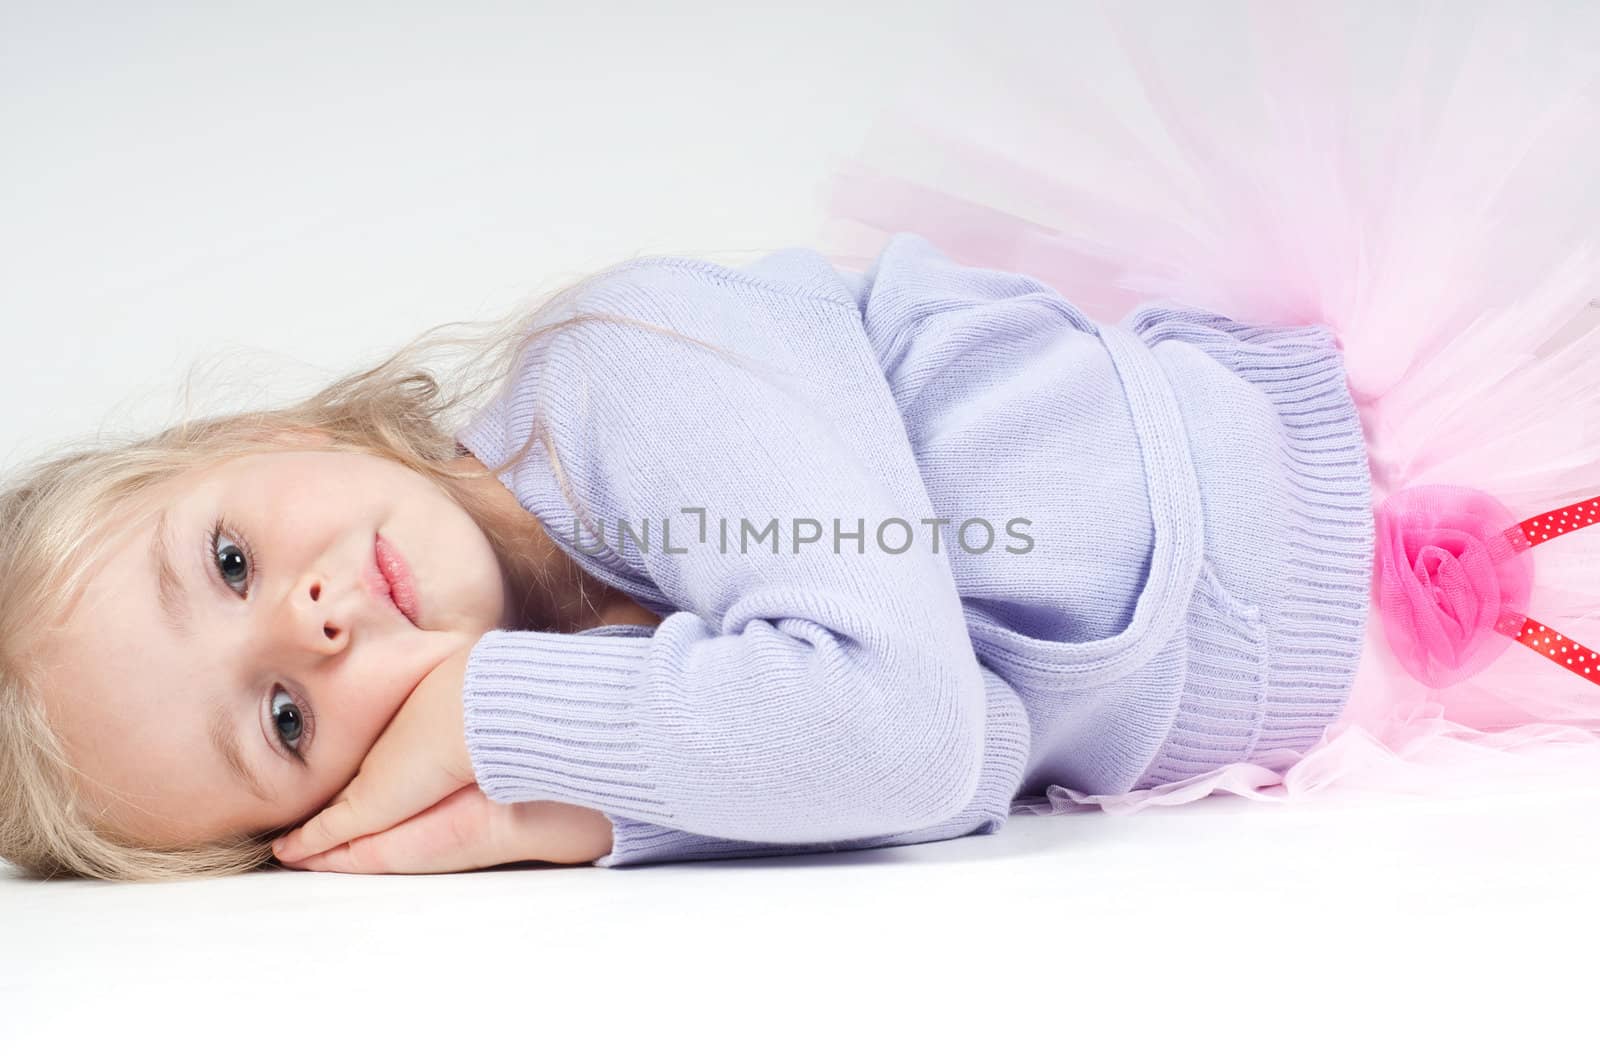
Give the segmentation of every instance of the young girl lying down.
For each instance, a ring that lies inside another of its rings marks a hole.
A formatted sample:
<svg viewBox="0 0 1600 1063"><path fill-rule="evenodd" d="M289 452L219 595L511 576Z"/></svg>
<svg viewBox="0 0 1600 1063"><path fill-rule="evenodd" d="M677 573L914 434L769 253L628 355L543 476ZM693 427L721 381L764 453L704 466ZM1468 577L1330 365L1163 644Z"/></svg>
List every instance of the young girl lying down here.
<svg viewBox="0 0 1600 1063"><path fill-rule="evenodd" d="M1006 59L1025 95L966 133L937 101L903 180L878 171L846 189L844 214L889 237L849 269L798 246L736 268L670 255L624 261L475 336L468 373L439 376L415 361L431 337L286 408L196 420L146 438L35 460L0 491L0 855L28 872L128 879L229 873L265 864L356 872L443 872L527 861L604 866L905 845L999 831L1013 810L1134 809L1226 791L1285 800L1359 776L1412 790L1494 775L1506 759L1592 781L1600 767L1600 652L1581 643L1600 584L1585 551L1548 546L1598 523L1600 258L1596 253L1595 29L1563 12L1558 34L1525 34L1526 12L1474 11L1471 50L1450 43L1462 11L1416 12L1403 55L1438 61L1383 67L1307 2L1256 25L1267 45L1229 67L1249 91L1216 94L1212 67L1133 60L1172 152L1137 151L1093 77L1040 51ZM990 132L1030 113L1043 121L1020 155L989 146Z"/></svg>
<svg viewBox="0 0 1600 1063"><path fill-rule="evenodd" d="M1527 496L1565 507L1522 520L1472 486L1395 486L1375 515L1368 443L1335 333L1323 324L1256 326L1182 304L1145 303L1116 325L1094 322L1049 285L1020 272L960 264L922 235L901 231L858 273L796 246L736 268L670 255L636 259L598 273L483 337L476 382L450 390L410 359L428 340L287 408L191 421L145 439L61 454L19 472L0 503L0 854L33 874L142 878L228 873L266 864L350 872L445 872L528 861L609 866L915 844L1000 830L1017 801L1166 802L1268 784L1307 750L1348 755L1330 736L1411 734L1419 692L1505 671L1525 693L1474 735L1574 703L1592 655L1527 615L1528 547L1600 520L1600 500L1571 496L1553 475Z"/></svg>
<svg viewBox="0 0 1600 1063"><path fill-rule="evenodd" d="M524 861L603 866L907 844L999 830L1014 796L1055 784L1115 795L1308 742L1336 715L1361 653L1361 624L1262 633L1264 611L1308 590L1294 575L1314 561L1327 617L1364 615L1372 541L1347 529L1371 517L1364 445L1331 336L1322 328L1258 330L1192 311L1148 310L1127 328L1095 324L1048 286L1022 274L956 264L920 235L900 233L863 273L835 268L817 251L788 247L740 268L669 256L634 259L589 278L493 334L483 348L482 403L410 364L413 347L287 408L193 421L141 440L56 456L19 473L4 497L0 565L0 854L32 873L137 878L236 872L276 858L297 869L437 873ZM1325 472L1313 486L1283 471L1311 433ZM1221 741L1188 725L1238 707L1247 723ZM1206 634L1204 667L1190 667L1185 631ZM1281 414L1310 404L1327 412L1313 427ZM1294 664L1308 642L1322 654L1314 676ZM1266 707L1252 693L1264 679L1276 684ZM1147 338L1182 340L1155 358Z"/></svg>

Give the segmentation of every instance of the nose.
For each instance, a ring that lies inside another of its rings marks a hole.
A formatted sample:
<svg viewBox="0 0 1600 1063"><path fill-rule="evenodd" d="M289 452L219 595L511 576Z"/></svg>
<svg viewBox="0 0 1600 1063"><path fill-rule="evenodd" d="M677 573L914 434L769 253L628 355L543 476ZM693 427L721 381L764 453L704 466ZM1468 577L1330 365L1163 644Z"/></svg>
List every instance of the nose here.
<svg viewBox="0 0 1600 1063"><path fill-rule="evenodd" d="M317 657L333 656L343 652L350 638L350 618L356 607L355 596L363 590L358 586L348 587L342 597L329 593L330 582L319 573L306 573L299 578L287 599L276 615L280 644L293 653L309 653Z"/></svg>

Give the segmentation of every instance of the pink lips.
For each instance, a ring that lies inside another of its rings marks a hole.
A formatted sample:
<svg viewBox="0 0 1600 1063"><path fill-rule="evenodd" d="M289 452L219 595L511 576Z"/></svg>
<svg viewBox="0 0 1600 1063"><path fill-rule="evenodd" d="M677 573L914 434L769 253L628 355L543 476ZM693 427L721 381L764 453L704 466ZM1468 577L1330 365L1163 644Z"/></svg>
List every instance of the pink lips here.
<svg viewBox="0 0 1600 1063"><path fill-rule="evenodd" d="M414 581L403 557L379 535L375 541L375 559L377 571L385 585L384 592L398 609L413 625L417 626L417 600Z"/></svg>

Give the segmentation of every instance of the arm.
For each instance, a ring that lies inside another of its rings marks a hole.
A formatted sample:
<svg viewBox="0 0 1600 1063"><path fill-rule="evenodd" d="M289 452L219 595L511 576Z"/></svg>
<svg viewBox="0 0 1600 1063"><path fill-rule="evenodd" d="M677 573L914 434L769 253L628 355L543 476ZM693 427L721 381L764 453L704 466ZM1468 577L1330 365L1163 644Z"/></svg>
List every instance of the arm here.
<svg viewBox="0 0 1600 1063"><path fill-rule="evenodd" d="M582 859L606 868L676 861L803 854L906 845L950 839L973 833L992 834L1003 826L1026 763L1031 739L1026 713L1016 692L988 668L982 668L986 697L985 759L980 784L971 802L953 817L928 828L830 843L770 845L698 835L614 814L606 814L569 806L553 806L572 812L579 833L571 839L576 852L593 852ZM648 637L656 625L623 623L584 629L583 635ZM532 844L547 847L546 839L538 838Z"/></svg>
<svg viewBox="0 0 1600 1063"><path fill-rule="evenodd" d="M711 838L768 845L826 844L938 826L965 811L980 788L986 697L942 544L934 553L922 519L934 517L887 390L849 304L773 298L760 304L804 318L790 327L824 332L809 363L778 320L751 312L739 293L668 275L650 289L666 325L791 372L784 387L759 370L662 334L602 321L557 334L537 386L515 389L504 422L513 434L529 426L538 394L564 469L606 537L601 562L639 572L677 607L648 638L499 630L486 633L472 650L464 691L467 740L479 785L496 801L558 800L597 808L612 818ZM828 400L875 387L891 416L840 427ZM879 550L874 532L890 516L924 533L904 554ZM824 541L795 549L789 533L793 518L811 518L824 526ZM776 518L777 534L739 548L740 521L760 531ZM647 537L614 550L619 517ZM832 521L865 536L831 549ZM719 518L730 522L729 547L720 548ZM707 309L707 293L724 292L729 302ZM686 507L705 510L704 537ZM569 538L574 530L555 521L551 534ZM670 544L661 542L663 518L671 522Z"/></svg>

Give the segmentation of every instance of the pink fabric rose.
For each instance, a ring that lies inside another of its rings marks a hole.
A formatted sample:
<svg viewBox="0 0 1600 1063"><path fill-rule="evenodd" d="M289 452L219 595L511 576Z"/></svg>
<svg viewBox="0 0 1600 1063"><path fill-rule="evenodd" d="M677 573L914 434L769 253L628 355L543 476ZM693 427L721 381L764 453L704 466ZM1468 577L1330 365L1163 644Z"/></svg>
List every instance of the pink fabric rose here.
<svg viewBox="0 0 1600 1063"><path fill-rule="evenodd" d="M1411 676L1436 689L1457 683L1483 669L1510 646L1524 620L1533 581L1532 558L1516 517L1492 496L1471 488L1427 484L1391 494L1375 512L1375 592L1387 642Z"/></svg>

